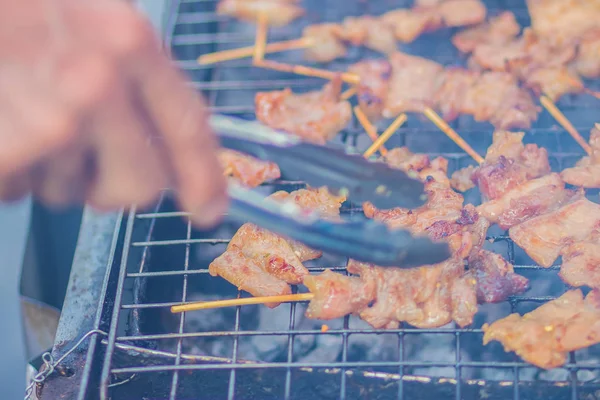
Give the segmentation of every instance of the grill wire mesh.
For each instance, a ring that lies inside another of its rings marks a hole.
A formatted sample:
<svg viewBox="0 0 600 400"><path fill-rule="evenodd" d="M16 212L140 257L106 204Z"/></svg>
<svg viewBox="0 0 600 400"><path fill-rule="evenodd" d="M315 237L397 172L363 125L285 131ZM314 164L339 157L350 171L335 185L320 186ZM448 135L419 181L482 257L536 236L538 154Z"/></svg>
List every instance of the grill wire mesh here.
<svg viewBox="0 0 600 400"><path fill-rule="evenodd" d="M600 369L600 352L596 347L571 354L566 366L548 373L532 367L512 354L505 354L498 343L483 347L481 325L515 312L523 314L567 290L557 277L557 266L546 269L537 266L497 228L491 228L488 246L515 264L515 271L530 278L532 288L523 296L517 296L502 304L481 306L472 328L456 329L453 324L437 329L414 329L405 325L395 330L373 330L352 317L328 323L330 329L323 333L318 322L308 326L302 318L304 304L285 304L272 311L260 306L172 315L167 308L176 303L197 299L228 298L241 294L221 279L208 276L207 264L222 252L238 225L226 224L212 232L195 232L184 213L176 212L167 197L152 212L130 212L125 233L124 250L104 362L101 393L115 399L125 398L137 380L145 381L147 398L194 398L227 399L308 398L311 389L322 398L476 398L595 398ZM213 112L253 117L253 98L256 91L289 88L300 92L320 88L323 80L252 68L248 58L209 66L198 66L195 60L201 54L253 44L255 26L229 20L214 13L215 0L185 0L177 4L170 41L172 53L198 90L203 91ZM379 14L393 8L409 6L411 2L391 1L306 0L307 16L289 26L270 30L269 42L299 37L303 26L320 21L338 21L348 15ZM413 151L448 157L451 172L474 162L425 119L413 115L385 146L389 148L406 144ZM573 165L582 154L576 143L543 112L534 128L526 132L525 140L548 148L555 171ZM400 49L413 54L425 56L448 65L465 63L449 43L449 31L430 34ZM589 96L565 97L557 104L585 136L598 116L598 102ZM452 125L482 155L491 143L491 127L463 116ZM337 139L350 151L363 151L370 143L355 120ZM506 9L513 10L523 26L529 23L523 0L486 1L491 13ZM307 265L312 273L328 268L345 273L346 260L327 257ZM363 49L352 49L346 58L327 65L328 69L341 70L359 59L378 55ZM269 55L268 59L306 64L299 51ZM276 189L294 190L303 186L301 182L280 182L262 187L266 194ZM344 204L342 214L351 219L361 208ZM476 190L465 195L465 202L481 202ZM204 383L210 388L205 392L193 392ZM597 83L589 82L588 87L597 89Z"/></svg>

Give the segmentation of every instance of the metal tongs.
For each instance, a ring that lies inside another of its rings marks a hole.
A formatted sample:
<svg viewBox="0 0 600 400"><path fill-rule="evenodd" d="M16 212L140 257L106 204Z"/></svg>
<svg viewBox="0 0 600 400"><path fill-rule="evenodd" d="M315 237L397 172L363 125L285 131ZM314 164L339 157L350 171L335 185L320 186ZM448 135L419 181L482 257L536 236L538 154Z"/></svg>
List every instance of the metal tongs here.
<svg viewBox="0 0 600 400"><path fill-rule="evenodd" d="M423 183L399 170L393 169L383 163L370 162L359 155L350 155L341 150L303 142L298 138L267 127L258 122L214 114L210 120L211 127L219 136L223 147L277 163L284 178L292 180L301 180L313 187L327 186L330 191L344 194L352 202L358 204L368 201L378 208L387 209L398 207L415 209L427 202ZM265 198L261 194L230 182L229 193L231 201L227 217L255 224L303 243L313 248L382 266L414 267L442 262L450 256L447 244L433 242L425 237L413 237L407 230L390 230L385 224L364 218L358 221L333 222L321 219L316 213L309 213L290 202L279 202Z"/></svg>

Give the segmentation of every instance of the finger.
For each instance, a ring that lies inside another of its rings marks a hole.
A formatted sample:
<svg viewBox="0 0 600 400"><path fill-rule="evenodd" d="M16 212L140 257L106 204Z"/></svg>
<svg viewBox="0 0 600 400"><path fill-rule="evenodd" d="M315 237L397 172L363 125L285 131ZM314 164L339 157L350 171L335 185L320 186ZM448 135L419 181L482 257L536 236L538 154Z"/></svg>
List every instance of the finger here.
<svg viewBox="0 0 600 400"><path fill-rule="evenodd" d="M0 201L4 201L9 202L18 200L22 198L30 192L32 187L31 176L26 172L22 172L0 179Z"/></svg>
<svg viewBox="0 0 600 400"><path fill-rule="evenodd" d="M7 127L0 130L0 176L5 176L13 174L17 171L28 168L36 161L50 154L73 138L77 130L77 120L72 109L41 84L36 82L21 71L7 68L0 70L0 126Z"/></svg>
<svg viewBox="0 0 600 400"><path fill-rule="evenodd" d="M149 205L155 201L161 189L168 185L169 167L157 143L150 140L149 131L130 97L125 84L115 86L112 94L92 118L90 126L91 139L96 153L96 179L86 195L91 204L102 209L109 209L136 204L142 207Z"/></svg>
<svg viewBox="0 0 600 400"><path fill-rule="evenodd" d="M32 173L32 184L34 195L49 206L62 207L83 202L84 201L88 183L92 177L93 172L90 168L90 155L83 141L69 145L50 159L35 166Z"/></svg>
<svg viewBox="0 0 600 400"><path fill-rule="evenodd" d="M153 62L152 68L142 71L135 77L141 92L144 104L162 136L175 172L177 189L181 205L195 215L194 220L199 226L210 226L217 222L227 207L226 184L217 156L218 143L208 124L206 107L200 96L187 87L183 78L163 57L157 57Z"/></svg>

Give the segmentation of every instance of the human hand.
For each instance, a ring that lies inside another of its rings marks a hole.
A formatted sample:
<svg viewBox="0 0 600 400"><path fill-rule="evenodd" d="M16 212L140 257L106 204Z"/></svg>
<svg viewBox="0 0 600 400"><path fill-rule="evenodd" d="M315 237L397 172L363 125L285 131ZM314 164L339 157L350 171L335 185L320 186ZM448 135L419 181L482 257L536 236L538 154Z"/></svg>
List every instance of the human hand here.
<svg viewBox="0 0 600 400"><path fill-rule="evenodd" d="M206 109L200 96L187 86L184 78L164 54L149 22L131 6L119 0L105 0L98 2L75 0L0 0L0 200L20 197L31 192L50 205L65 205L82 200L101 209L112 209L133 204L145 206L155 201L160 190L166 187L175 188L181 208L194 214L193 220L200 226L212 225L226 209L225 181L216 154L218 144L207 123Z"/></svg>

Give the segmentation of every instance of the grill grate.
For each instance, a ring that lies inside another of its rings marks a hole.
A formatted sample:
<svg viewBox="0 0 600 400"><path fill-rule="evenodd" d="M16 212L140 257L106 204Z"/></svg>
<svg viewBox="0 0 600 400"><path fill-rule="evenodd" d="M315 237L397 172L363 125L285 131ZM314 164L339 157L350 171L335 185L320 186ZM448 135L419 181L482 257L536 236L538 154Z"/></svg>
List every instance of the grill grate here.
<svg viewBox="0 0 600 400"><path fill-rule="evenodd" d="M524 296L515 296L506 304L482 306L473 328L413 329L404 325L399 329L382 331L366 328L352 316L329 324L333 327L327 332L305 324L302 304L282 305L273 312L254 306L217 313L201 311L173 316L168 314L168 306L196 298L236 296L236 291L220 279L208 276L207 264L223 250L237 226L226 225L212 232L195 232L185 214L176 211L166 196L152 212L138 212L134 207L128 215L119 274L101 378L101 397L119 399L138 393L140 398L274 399L327 398L457 398L585 398L596 393L600 369L599 348L571 354L569 363L554 373L543 372L502 351L498 344L483 348L481 325L514 312L524 313L561 294L566 288L556 276L557 266L546 269L536 266L501 231L490 229L490 246L515 264L515 270L531 279L533 289ZM214 14L215 0L181 0L175 9L169 40L179 65L192 77L193 85L207 96L212 111L253 117L253 97L257 90L273 90L288 87L300 91L318 89L324 81L251 68L249 58L206 67L196 65L195 58L204 53L250 45L254 38L252 25L236 23ZM270 30L269 41L298 37L303 26L319 21L337 21L347 15L378 14L388 9L410 5L405 1L387 1L305 0L308 16L286 27ZM413 151L448 157L451 171L473 162L429 122L413 115L390 141L388 147L407 145ZM572 165L582 154L576 143L545 114L541 114L537 126L527 132L525 140L548 147L554 170ZM420 39L402 50L449 64L464 62L448 42L449 32L439 32ZM585 135L597 117L598 101L581 96L563 98L558 105ZM491 127L463 116L452 124L481 155L491 142ZM369 142L356 121L338 137L349 151L364 150ZM490 10L513 9L523 25L528 23L527 13L522 0L487 1ZM273 341L284 349L276 355L262 355L260 360L248 359L248 343L254 340L263 346ZM333 359L308 358L299 349L308 343L331 343L318 351L324 353L329 347L339 350ZM326 257L307 266L312 273L329 269L346 273L345 260ZM364 49L353 49L347 59L332 63L327 68L341 71L351 62L376 55ZM267 193L275 189L296 190L303 183L281 181L263 188ZM306 64L299 52L269 55L273 59ZM373 357L373 348L394 342L389 353ZM356 206L345 205L341 213L349 218L361 211ZM249 322L260 312L273 320L254 325ZM431 351L419 353L419 348L437 342L442 344ZM469 193L464 200L478 204L478 193Z"/></svg>

